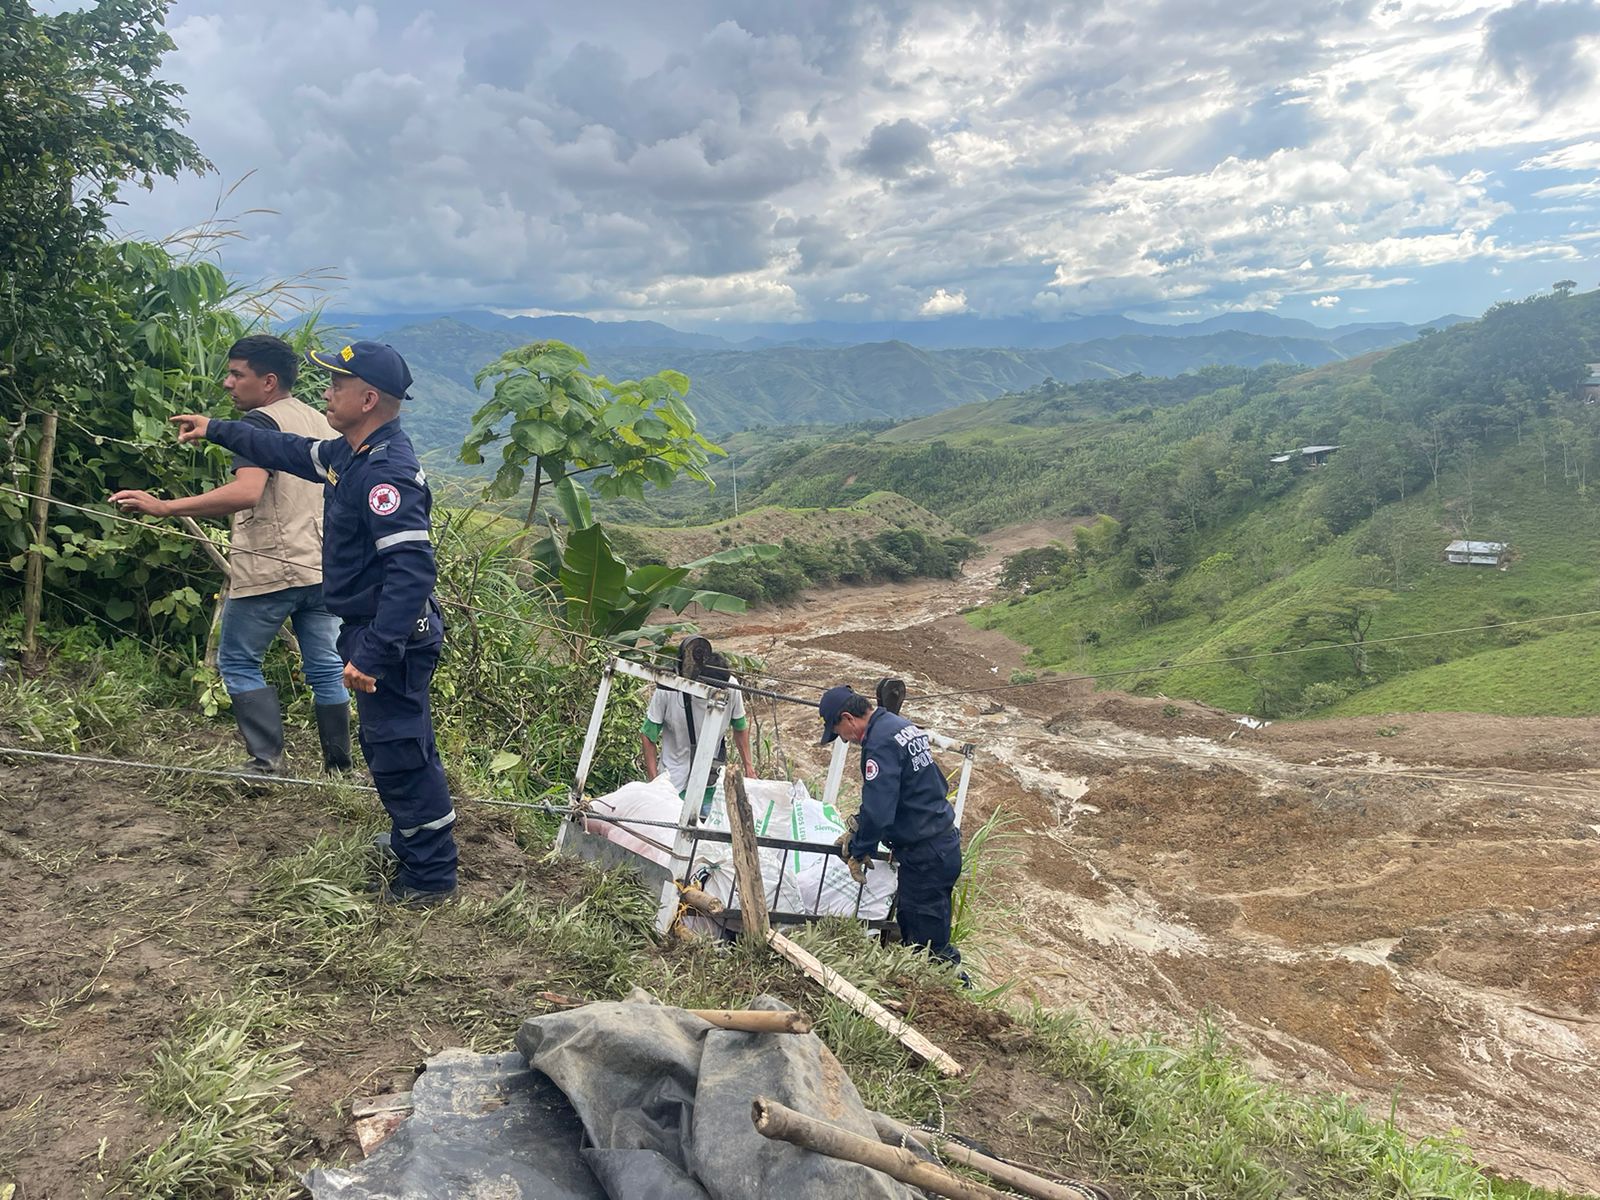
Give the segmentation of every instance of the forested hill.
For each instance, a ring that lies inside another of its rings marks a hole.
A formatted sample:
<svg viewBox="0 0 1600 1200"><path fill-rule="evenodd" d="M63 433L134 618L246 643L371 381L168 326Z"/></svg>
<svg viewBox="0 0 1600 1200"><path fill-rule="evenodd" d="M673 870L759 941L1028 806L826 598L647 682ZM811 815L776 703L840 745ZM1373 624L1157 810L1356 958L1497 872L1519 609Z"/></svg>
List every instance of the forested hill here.
<svg viewBox="0 0 1600 1200"><path fill-rule="evenodd" d="M1183 336L1123 335L1045 349L921 349L898 340L854 345L780 345L748 350L608 345L584 349L597 369L615 378L638 377L669 367L685 372L693 383L690 399L704 430L714 437L744 428L802 423L840 424L871 419L900 420L992 398L1052 379L1064 383L1135 375L1170 376L1217 364L1255 366L1271 363L1319 366L1416 336L1410 326L1363 329L1337 339L1268 335L1227 330ZM412 422L427 445L458 446L480 399L473 390L473 375L505 350L527 341L527 331L513 327L486 329L445 317L390 330L380 335L404 352L417 378Z"/></svg>
<svg viewBox="0 0 1600 1200"><path fill-rule="evenodd" d="M1064 669L1119 669L1421 631L1594 608L1600 581L1600 534L1589 477L1600 445L1600 408L1581 394L1588 362L1600 360L1600 293L1531 298L1388 352L1311 371L1214 369L1196 376L1051 386L840 442L794 442L741 469L741 485L763 503L845 503L877 488L898 491L972 533L1041 515L1106 517L1077 543L1014 577L1019 597L979 617L1033 645L1039 664ZM1481 637L1416 643L1361 656L1334 649L1273 659L1244 670L1226 666L1152 674L1142 685L1278 715L1336 704L1403 706L1408 685L1424 707L1450 706L1416 672L1547 633L1553 626L1513 628L1488 647ZM1459 706L1561 712L1600 702L1592 684L1558 693L1547 671L1519 684L1504 677L1529 660L1511 655ZM1444 543L1462 537L1511 543L1507 571L1445 566ZM1338 446L1322 467L1270 459L1311 445Z"/></svg>

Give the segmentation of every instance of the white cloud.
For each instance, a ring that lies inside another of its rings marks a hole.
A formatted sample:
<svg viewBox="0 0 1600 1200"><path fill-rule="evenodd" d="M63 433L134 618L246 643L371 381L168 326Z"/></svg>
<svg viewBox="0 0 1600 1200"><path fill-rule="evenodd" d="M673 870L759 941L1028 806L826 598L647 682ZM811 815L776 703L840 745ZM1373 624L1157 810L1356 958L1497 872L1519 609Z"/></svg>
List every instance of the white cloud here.
<svg viewBox="0 0 1600 1200"><path fill-rule="evenodd" d="M1331 309L1341 303L1341 297L1336 295L1324 295L1317 298L1311 302L1313 307L1320 308Z"/></svg>
<svg viewBox="0 0 1600 1200"><path fill-rule="evenodd" d="M1584 182L1554 186L1538 190L1534 195L1537 199L1582 199L1600 197L1600 177Z"/></svg>
<svg viewBox="0 0 1600 1200"><path fill-rule="evenodd" d="M919 312L923 315L939 316L969 311L964 290L948 291L941 286L920 307Z"/></svg>
<svg viewBox="0 0 1600 1200"><path fill-rule="evenodd" d="M338 306L432 309L464 304L695 319L809 315L835 304L866 305L876 315L1224 308L1385 287L1465 259L1515 262L1562 256L1537 226L1504 219L1547 202L1600 197L1600 181L1555 185L1530 198L1524 170L1600 171L1592 117L1600 91L1574 47L1590 35L1586 15L1524 0L1410 0L1404 5L1175 6L1170 0L1128 0L1114 11L1016 0L857 0L786 6L715 0L667 6L612 0L598 6L539 6L537 22L489 0L458 0L447 12L426 1L288 0L257 10L213 0L175 0L167 75L189 89L190 131L229 182L257 168L232 205L273 207L229 253L229 265L247 278L335 265L349 282ZM159 234L208 215L219 188L214 179L126 193L125 225ZM250 46L249 86L241 86L239 47Z"/></svg>
<svg viewBox="0 0 1600 1200"><path fill-rule="evenodd" d="M1523 171L1549 169L1572 170L1585 170L1600 169L1600 141L1588 140L1559 148L1530 158L1519 164L1518 169Z"/></svg>

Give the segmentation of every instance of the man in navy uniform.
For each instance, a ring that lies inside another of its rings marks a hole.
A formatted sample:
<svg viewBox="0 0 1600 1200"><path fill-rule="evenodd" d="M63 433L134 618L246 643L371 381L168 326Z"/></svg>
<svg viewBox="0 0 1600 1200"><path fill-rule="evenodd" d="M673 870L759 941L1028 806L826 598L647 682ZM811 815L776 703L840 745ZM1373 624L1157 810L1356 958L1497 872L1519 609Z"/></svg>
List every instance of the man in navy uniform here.
<svg viewBox="0 0 1600 1200"><path fill-rule="evenodd" d="M398 863L397 878L380 893L385 902L424 906L454 897L458 854L451 827L456 817L434 738L428 691L445 633L434 591L436 566L430 531L431 494L410 440L400 426L397 414L413 379L401 355L388 345L360 340L330 354L307 353L308 360L329 370L333 380L324 393L327 421L342 437L324 441L193 414L176 416L180 443L209 439L264 467L324 484L323 585L327 609L344 620L338 643L346 686L357 695L360 745L392 824L390 844Z"/></svg>
<svg viewBox="0 0 1600 1200"><path fill-rule="evenodd" d="M905 718L873 705L846 685L826 690L820 701L823 746L839 737L861 746L862 804L839 848L846 862L863 860L882 843L890 847L898 867L897 917L904 945L925 947L932 956L958 966L962 956L950 942L953 888L962 870L960 835L948 797L948 782L932 756L928 736Z"/></svg>

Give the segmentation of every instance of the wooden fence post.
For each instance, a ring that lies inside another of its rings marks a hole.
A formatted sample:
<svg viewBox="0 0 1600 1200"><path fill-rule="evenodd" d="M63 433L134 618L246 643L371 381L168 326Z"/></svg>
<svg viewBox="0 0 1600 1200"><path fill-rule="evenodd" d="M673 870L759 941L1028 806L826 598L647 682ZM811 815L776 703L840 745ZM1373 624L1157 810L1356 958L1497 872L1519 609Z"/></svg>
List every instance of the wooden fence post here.
<svg viewBox="0 0 1600 1200"><path fill-rule="evenodd" d="M34 544L42 547L46 535L53 473L53 461L58 415L55 410L44 414L34 476L33 524ZM33 549L28 552L25 574L24 603L24 623L22 650L24 664L30 668L37 666L37 628L42 602L44 564L41 550Z"/></svg>
<svg viewBox="0 0 1600 1200"><path fill-rule="evenodd" d="M741 762L736 766L730 763L725 766L725 792L732 844L733 865L740 898L739 908L742 927L742 937L760 943L767 942L769 923L752 812L744 785L743 773L745 765Z"/></svg>

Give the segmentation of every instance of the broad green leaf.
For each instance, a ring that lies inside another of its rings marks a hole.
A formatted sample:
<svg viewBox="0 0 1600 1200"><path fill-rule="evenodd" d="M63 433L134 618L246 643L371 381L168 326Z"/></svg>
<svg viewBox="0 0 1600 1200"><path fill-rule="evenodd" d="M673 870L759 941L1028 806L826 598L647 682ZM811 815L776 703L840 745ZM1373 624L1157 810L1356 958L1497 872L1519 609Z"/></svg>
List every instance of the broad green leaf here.
<svg viewBox="0 0 1600 1200"><path fill-rule="evenodd" d="M781 545L765 543L727 548L684 565L690 569L697 568L715 563L737 563L751 561L770 561L780 556L784 552Z"/></svg>
<svg viewBox="0 0 1600 1200"><path fill-rule="evenodd" d="M588 494L582 483L569 476L563 476L554 486L560 508L569 528L576 530L588 527L594 523Z"/></svg>
<svg viewBox="0 0 1600 1200"><path fill-rule="evenodd" d="M602 526L592 525L568 535L559 578L565 595L569 626L580 631L592 630L606 611L616 607L625 596L626 568L615 558Z"/></svg>
<svg viewBox="0 0 1600 1200"><path fill-rule="evenodd" d="M694 603L711 612L742 613L747 610L747 603L743 598L720 592L682 587L664 588L661 595L662 605L679 614L690 604Z"/></svg>

